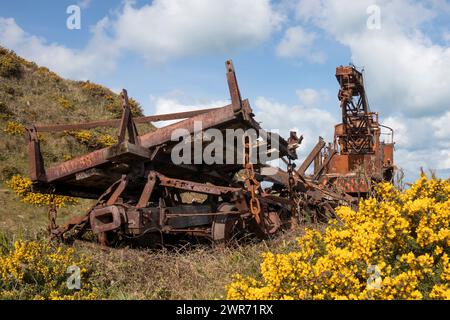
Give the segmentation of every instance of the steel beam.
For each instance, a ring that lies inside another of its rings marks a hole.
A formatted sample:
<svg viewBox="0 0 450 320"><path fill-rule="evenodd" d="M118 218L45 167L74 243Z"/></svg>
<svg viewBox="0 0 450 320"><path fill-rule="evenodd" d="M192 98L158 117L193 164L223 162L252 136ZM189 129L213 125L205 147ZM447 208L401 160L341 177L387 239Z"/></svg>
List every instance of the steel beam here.
<svg viewBox="0 0 450 320"><path fill-rule="evenodd" d="M305 172L314 160L315 158L324 147L326 144L321 136L320 138L319 136L319 141L316 145L311 152L303 162L297 171L298 175L304 176Z"/></svg>
<svg viewBox="0 0 450 320"><path fill-rule="evenodd" d="M121 122L121 119L114 119L110 120L96 121L76 124L64 124L48 125L44 124L35 126L38 132L58 132L75 130L90 129L101 127L111 127L118 128ZM166 114L138 117L133 118L133 121L137 124L139 124L155 122L171 120L180 120L188 118L212 111L221 108L211 108L209 109L196 110L192 111Z"/></svg>

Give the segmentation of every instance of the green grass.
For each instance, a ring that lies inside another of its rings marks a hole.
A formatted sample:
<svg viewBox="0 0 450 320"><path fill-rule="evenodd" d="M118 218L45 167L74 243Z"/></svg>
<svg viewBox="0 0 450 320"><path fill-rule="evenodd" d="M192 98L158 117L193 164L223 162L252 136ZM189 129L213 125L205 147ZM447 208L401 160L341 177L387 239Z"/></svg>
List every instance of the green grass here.
<svg viewBox="0 0 450 320"><path fill-rule="evenodd" d="M242 244L235 243L227 246L212 247L208 245L192 245L170 250L166 249L152 250L122 248L118 249L103 249L94 245L83 243L77 243L76 248L90 256L95 263L96 272L93 279L104 298L111 299L221 299L226 298L226 286L231 283L235 274L244 274L259 277L259 267L262 260L262 253L269 251L276 252L286 252L295 246L295 240L303 231L303 227L285 233L272 240Z"/></svg>
<svg viewBox="0 0 450 320"><path fill-rule="evenodd" d="M28 158L26 142L22 136L11 136L3 131L9 120L22 125L56 123L76 123L96 120L117 118L121 110L119 96L107 88L88 82L79 82L63 79L47 69L25 60L0 46L0 58L2 65L0 76L0 252L10 249L15 240L32 240L46 238L46 228L48 223L46 207L35 207L20 201L18 197L2 183L16 174L28 176ZM302 233L302 227L282 235L272 241L243 244L235 244L230 247L218 247L214 248L209 245L187 245L183 247L150 251L150 250L125 248L113 249L105 249L93 244L76 242L75 248L78 252L86 254L93 261L96 271L92 279L100 290L100 297L108 299L212 299L223 298L226 293L225 286L231 282L233 274L239 273L257 276L262 253L267 251L282 252L294 246L296 237ZM46 165L61 161L66 157L72 157L90 151L90 146L77 141L73 137L60 134L43 134L41 146ZM72 216L86 212L93 201L81 200L79 204L59 209L57 223L61 224ZM95 134L106 133L115 136L115 129L100 129L94 131ZM152 125L138 125L139 133L155 129ZM135 116L142 113L137 103L132 99Z"/></svg>
<svg viewBox="0 0 450 320"><path fill-rule="evenodd" d="M228 246L213 246L209 244L195 244L185 241L184 246L174 247L170 246L157 250L129 248L104 248L92 243L77 241L74 245L77 252L84 254L93 262L95 271L91 279L98 288L102 299L218 299L226 297L226 287L232 280L233 275L239 273L257 277L263 253L268 251L277 252L286 252L295 247L295 239L304 232L303 226L280 234L275 238L267 241L250 241L250 243L233 243ZM46 207L35 207L21 202L11 191L0 186L0 252L10 247L15 240L31 240L47 238L46 228L48 223ZM90 201L83 201L83 203L58 210L58 223L61 224L71 216L85 212L90 205Z"/></svg>

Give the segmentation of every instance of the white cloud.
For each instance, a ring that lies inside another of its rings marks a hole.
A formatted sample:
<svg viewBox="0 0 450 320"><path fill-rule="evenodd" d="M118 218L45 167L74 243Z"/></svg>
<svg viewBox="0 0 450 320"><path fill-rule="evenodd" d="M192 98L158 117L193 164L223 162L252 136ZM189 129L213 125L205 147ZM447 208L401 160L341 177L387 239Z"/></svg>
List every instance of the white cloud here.
<svg viewBox="0 0 450 320"><path fill-rule="evenodd" d="M446 42L450 42L450 31L448 30L447 30L443 32L442 35L442 39Z"/></svg>
<svg viewBox="0 0 450 320"><path fill-rule="evenodd" d="M329 99L329 92L326 90L317 90L310 88L305 88L307 89L302 89L296 90L296 94L298 98L301 105L308 108L318 108L324 101Z"/></svg>
<svg viewBox="0 0 450 320"><path fill-rule="evenodd" d="M441 117L437 118L434 122L433 120L432 126L435 131L434 132L437 138L442 139L447 142L447 147L450 148L450 112L449 110L446 114Z"/></svg>
<svg viewBox="0 0 450 320"><path fill-rule="evenodd" d="M421 25L436 16L435 5L443 5L438 1L431 1L422 3L406 0L393 1L381 0L376 2L381 8L381 30L369 30L365 24L369 16L366 12L367 7L373 4L373 0L361 0L356 2L348 0L301 0L298 6L297 15L302 22L311 21L331 35L338 41L350 48L353 62L359 66L364 66L366 71L366 81L371 101L382 111L398 111L407 113L411 116L419 117L425 115L442 113L449 109L450 93L450 74L446 71L450 69L450 48L434 44L420 29Z"/></svg>
<svg viewBox="0 0 450 320"><path fill-rule="evenodd" d="M396 151L394 157L396 163L407 171L411 175L417 174L420 167L426 169L434 169L449 172L450 166L450 130L448 124L450 120L450 112L448 112L442 117L436 117L410 118L403 116L390 116L383 121L383 124L393 128L395 132Z"/></svg>
<svg viewBox="0 0 450 320"><path fill-rule="evenodd" d="M92 0L79 0L77 3L78 7L79 5L81 9L86 9L90 7Z"/></svg>
<svg viewBox="0 0 450 320"><path fill-rule="evenodd" d="M215 101L204 99L195 99L184 94L181 92L175 91L164 96L150 96L151 103L154 107L154 114L163 114L183 112L196 110L213 108L226 106L231 102L223 100L215 100ZM172 121L163 121L153 123L158 127L163 127L181 120L174 120Z"/></svg>
<svg viewBox="0 0 450 320"><path fill-rule="evenodd" d="M92 37L84 49L76 50L57 43L49 43L44 39L28 33L15 23L14 19L0 17L0 43L15 51L26 58L48 67L66 77L81 79L88 78L101 72L108 72L114 69L124 51L135 52L150 62L163 62L174 58L193 55L232 52L236 50L255 46L270 38L272 32L280 26L284 18L273 9L270 0L215 0L213 6L210 0L154 0L152 3L138 7L131 1L124 1L123 6L112 15L102 19L92 29ZM87 8L91 1L82 0L77 3Z"/></svg>
<svg viewBox="0 0 450 320"><path fill-rule="evenodd" d="M304 140L298 151L300 159L305 157L317 142L320 135L327 141L332 141L334 125L338 122L332 114L319 107L307 107L300 105L295 105L291 106L274 101L264 97L258 97L254 103L254 108L255 118L260 121L263 128L267 129L278 130L282 137L288 137L291 130L295 131L304 136Z"/></svg>
<svg viewBox="0 0 450 320"><path fill-rule="evenodd" d="M404 171L407 182L413 182L418 176L420 172L421 168L427 173L430 171L434 171L438 173L438 177L445 178L450 178L450 150L426 149L411 152L407 150L399 148L395 150L394 156L394 160L399 166L399 160L401 160L400 167Z"/></svg>
<svg viewBox="0 0 450 320"><path fill-rule="evenodd" d="M42 38L26 33L23 29L18 26L13 18L0 18L0 42L7 47L13 49L20 55L39 64L47 67L65 77L81 79L86 79L99 72L107 72L113 70L115 66L115 62L118 56L117 52L103 35L103 29L108 20L101 20L92 30L92 39L86 47L82 50L74 50L55 43L48 43Z"/></svg>
<svg viewBox="0 0 450 320"><path fill-rule="evenodd" d="M325 60L325 54L322 52L314 50L314 43L317 36L312 32L307 32L300 26L294 26L296 27L291 27L286 30L283 37L280 42L276 48L276 54L281 57L286 58L305 58L309 61L317 63L323 63Z"/></svg>
<svg viewBox="0 0 450 320"><path fill-rule="evenodd" d="M373 110L380 111L380 115L385 118L384 124L395 128L396 152L394 157L398 165L406 170L408 178L416 176L420 167L427 169L436 169L443 174L448 176L450 169L450 133L448 124L450 120L450 72L450 47L433 42L421 28L425 25L429 28L434 18L450 13L450 3L439 0L420 1L404 0L393 1L385 0L377 0L375 3L380 7L381 29L367 29L367 8L374 4L373 0L300 0L297 4L297 18L301 24L310 23L324 31L325 36L330 36L351 50L353 64L365 67L365 82L369 100ZM443 40L447 39L444 32Z"/></svg>
<svg viewBox="0 0 450 320"><path fill-rule="evenodd" d="M126 2L114 25L117 40L121 47L135 51L142 55L151 62L165 61L171 58L187 55L230 52L238 48L248 48L259 44L270 37L271 33L281 24L282 17L274 11L269 0L217 0L213 3L209 0L155 0L150 4L137 8L130 2Z"/></svg>

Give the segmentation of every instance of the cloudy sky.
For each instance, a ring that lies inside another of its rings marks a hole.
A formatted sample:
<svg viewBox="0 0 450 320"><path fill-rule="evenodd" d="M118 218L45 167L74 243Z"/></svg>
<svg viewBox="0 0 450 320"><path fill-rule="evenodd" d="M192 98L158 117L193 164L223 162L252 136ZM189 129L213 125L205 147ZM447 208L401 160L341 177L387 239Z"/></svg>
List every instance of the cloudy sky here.
<svg viewBox="0 0 450 320"><path fill-rule="evenodd" d="M284 134L295 128L306 137L299 156L304 156L321 135L330 140L333 135L333 127L339 120L338 85L334 76L336 66L351 63L365 70L366 87L371 109L380 112L382 122L396 130L396 163L405 170L409 181L416 177L420 167L436 170L441 177L450 177L450 2L445 0L414 1L410 0L182 0L127 1L76 0L19 0L3 2L0 7L0 44L14 50L19 54L49 68L70 79L89 79L117 90L127 88L130 94L141 102L147 114L175 112L203 107L222 106L230 101L225 76L224 60L233 58L243 97L249 98L258 120L268 129L278 129ZM68 7L72 5L79 5L81 14L80 29L67 28Z"/></svg>

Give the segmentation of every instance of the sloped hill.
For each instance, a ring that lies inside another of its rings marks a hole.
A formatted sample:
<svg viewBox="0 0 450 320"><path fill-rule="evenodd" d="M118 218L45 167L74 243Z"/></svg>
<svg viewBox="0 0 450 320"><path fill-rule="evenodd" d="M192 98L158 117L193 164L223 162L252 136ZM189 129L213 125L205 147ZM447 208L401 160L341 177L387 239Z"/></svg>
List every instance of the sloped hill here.
<svg viewBox="0 0 450 320"><path fill-rule="evenodd" d="M23 126L34 124L76 123L88 121L120 118L121 112L121 103L120 96L107 88L88 81L73 81L62 78L45 67L41 67L20 57L7 49L0 47L0 180L9 179L13 173L26 174L26 157L22 134ZM68 132L57 134L41 134L45 160L49 163L63 160L112 142L111 138L116 136L115 129L99 129L88 132ZM130 98L134 116L142 116L142 110L138 102ZM141 130L150 130L153 126L147 125Z"/></svg>
<svg viewBox="0 0 450 320"><path fill-rule="evenodd" d="M42 227L46 221L46 207L36 208L28 204L20 203L18 197L6 187L4 182L16 174L28 177L28 160L27 147L24 137L24 129L26 125L68 123L73 123L120 118L122 109L120 96L109 89L100 85L87 81L74 81L62 78L55 73L22 58L11 51L0 46L0 229L7 230L16 230L21 223L27 228ZM100 128L93 130L86 130L73 132L45 133L39 134L42 151L46 165L66 160L95 149L114 144L118 130L114 128ZM130 103L134 116L140 116L144 113L138 102L130 98ZM155 128L150 124L139 124L138 128L139 132L145 132ZM82 203L74 208L64 208L62 212L76 211L80 214Z"/></svg>

